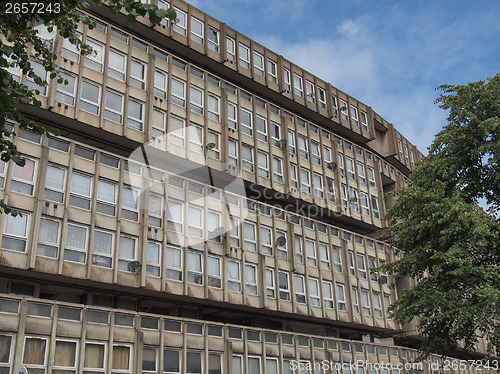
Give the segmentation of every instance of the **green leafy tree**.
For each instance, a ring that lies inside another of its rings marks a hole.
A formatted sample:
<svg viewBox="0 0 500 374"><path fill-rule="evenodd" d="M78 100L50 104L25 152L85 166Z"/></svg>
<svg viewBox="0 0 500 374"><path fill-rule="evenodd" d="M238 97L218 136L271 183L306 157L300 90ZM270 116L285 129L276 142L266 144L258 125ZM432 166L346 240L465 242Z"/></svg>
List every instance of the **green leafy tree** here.
<svg viewBox="0 0 500 374"><path fill-rule="evenodd" d="M399 278L412 277L417 281L416 286L406 290L391 307L395 320L402 323L415 319L424 339L421 349L424 357L432 351L450 355L461 348L473 349L476 342L482 337L487 341L489 356L500 352L500 222L497 216L500 204L500 177L498 162L500 151L500 73L495 78L458 86L439 86L443 93L437 100L441 108L449 111L448 124L436 137L429 150L429 154L411 174L409 187L394 191L390 195L398 198L384 217L392 223L385 235L391 244L404 253L402 259L384 267ZM482 200L487 202L487 211L483 210L477 203Z"/></svg>
<svg viewBox="0 0 500 374"><path fill-rule="evenodd" d="M30 89L25 85L18 82L7 69L12 68L20 68L22 72L34 81L36 85L43 87L47 85L47 81L35 73L31 62L34 57L42 65L50 79L58 79L59 84L64 81L58 76L57 57L49 48L40 36L37 29L30 27L34 21L45 25L51 33L54 29L78 48L83 55L92 53L91 48L82 41L76 31L78 24L82 23L88 25L91 29L95 26L93 21L81 12L87 10L92 6L102 6L107 5L114 14L124 10L127 15L127 23L131 26L139 16L148 17L153 24L159 24L163 18L176 19L175 9L160 9L156 6L132 0L90 0L86 1L70 0L54 0L44 4L51 4L50 9L46 7L44 13L38 13L31 4L14 1L0 3L0 71L0 156L2 161L6 162L11 160L20 166L24 166L24 160L11 140L17 135L6 126L6 120L16 121L21 129L29 130L40 134L57 135L58 131L54 129L47 129L24 116L22 110L23 106L30 105L40 107L41 103L35 96L40 93L38 89ZM0 211L13 214L17 213L0 200Z"/></svg>

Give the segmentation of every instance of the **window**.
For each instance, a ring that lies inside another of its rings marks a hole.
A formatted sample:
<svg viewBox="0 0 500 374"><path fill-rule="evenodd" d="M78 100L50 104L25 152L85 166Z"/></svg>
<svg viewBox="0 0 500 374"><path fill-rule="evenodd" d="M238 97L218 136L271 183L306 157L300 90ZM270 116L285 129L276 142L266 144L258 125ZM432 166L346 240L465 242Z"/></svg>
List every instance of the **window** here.
<svg viewBox="0 0 500 374"><path fill-rule="evenodd" d="M241 132L251 136L253 135L252 114L251 112L245 109L241 108L240 111L241 131Z"/></svg>
<svg viewBox="0 0 500 374"><path fill-rule="evenodd" d="M319 294L319 285L318 280L313 278L309 278L309 282L308 283L309 285L310 305L315 306L321 306Z"/></svg>
<svg viewBox="0 0 500 374"><path fill-rule="evenodd" d="M58 258L59 246L59 221L49 219L41 217L39 225L39 230L37 250L37 255L47 257L54 258Z"/></svg>
<svg viewBox="0 0 500 374"><path fill-rule="evenodd" d="M77 80L74 76L61 72L60 71L59 77L63 79L63 83L58 83L57 86L56 100L60 102L70 106L75 106L76 85Z"/></svg>
<svg viewBox="0 0 500 374"><path fill-rule="evenodd" d="M279 183L283 183L283 175L282 160L276 157L273 157L273 180Z"/></svg>
<svg viewBox="0 0 500 374"><path fill-rule="evenodd" d="M208 272L208 286L211 287L220 288L222 287L221 266L221 259L218 257L212 256L208 256L207 260Z"/></svg>
<svg viewBox="0 0 500 374"><path fill-rule="evenodd" d="M380 318L382 318L382 306L380 294L379 292L373 292L373 297L374 311L375 317Z"/></svg>
<svg viewBox="0 0 500 374"><path fill-rule="evenodd" d="M346 307L345 297L344 286L343 284L336 284L336 288L335 286L336 292L337 306L337 310L341 311L345 311L347 310Z"/></svg>
<svg viewBox="0 0 500 374"><path fill-rule="evenodd" d="M44 368L46 363L47 357L47 338L30 337L26 337L24 343L22 364L31 372L38 372L43 373L45 372ZM8 373L8 369L4 372Z"/></svg>
<svg viewBox="0 0 500 374"><path fill-rule="evenodd" d="M99 343L89 342L85 342L84 369L104 369L105 367L106 347L105 344Z"/></svg>
<svg viewBox="0 0 500 374"><path fill-rule="evenodd" d="M71 182L70 198L69 205L72 206L90 210L91 187L92 183L92 177L81 174L77 172L73 172Z"/></svg>
<svg viewBox="0 0 500 374"><path fill-rule="evenodd" d="M314 173L313 176L313 178L314 192L317 197L322 198L324 197L323 180L322 176L320 174Z"/></svg>
<svg viewBox="0 0 500 374"><path fill-rule="evenodd" d="M301 158L308 160L309 156L308 151L308 145L307 138L303 136L299 135L298 138L299 153Z"/></svg>
<svg viewBox="0 0 500 374"><path fill-rule="evenodd" d="M262 177L269 178L269 170L268 155L265 153L258 151L260 152L257 152L258 159L257 157L258 167L258 175Z"/></svg>
<svg viewBox="0 0 500 374"><path fill-rule="evenodd" d="M360 192L361 202L362 214L365 215L370 215L370 211L368 199L368 195L366 193L362 192Z"/></svg>
<svg viewBox="0 0 500 374"><path fill-rule="evenodd" d="M348 204L347 192L347 188L345 184L341 184L342 199L343 203L343 207L346 208L347 208Z"/></svg>
<svg viewBox="0 0 500 374"><path fill-rule="evenodd" d="M321 165L321 156L320 147L319 143L313 142L311 142L311 146L312 162L317 165ZM299 137L299 147L300 145L300 135Z"/></svg>
<svg viewBox="0 0 500 374"><path fill-rule="evenodd" d="M391 302L390 295L386 294L385 293L383 297L384 299L384 303L386 315L386 318L392 318L391 313L389 311L389 307L391 306Z"/></svg>
<svg viewBox="0 0 500 374"><path fill-rule="evenodd" d="M359 126L358 116L358 112L356 107L352 105L350 105L351 113L351 121L354 126Z"/></svg>
<svg viewBox="0 0 500 374"><path fill-rule="evenodd" d="M202 356L201 352L191 351L187 351L186 367L186 372L192 374L201 374L202 372Z"/></svg>
<svg viewBox="0 0 500 374"><path fill-rule="evenodd" d="M410 157L410 160L413 167L415 163L414 162L413 151L410 149L409 153Z"/></svg>
<svg viewBox="0 0 500 374"><path fill-rule="evenodd" d="M112 263L114 243L114 237L113 233L105 231L95 229L94 232L93 255L92 256L92 265L100 266L110 268L112 267Z"/></svg>
<svg viewBox="0 0 500 374"><path fill-rule="evenodd" d="M271 268L266 268L266 286L267 298L275 299L275 289L274 270Z"/></svg>
<svg viewBox="0 0 500 374"><path fill-rule="evenodd" d="M203 106L203 91L200 89L191 85L190 88L190 109L191 111L200 115L203 115L204 111Z"/></svg>
<svg viewBox="0 0 500 374"><path fill-rule="evenodd" d="M146 67L144 63L136 60L131 60L130 71L130 84L133 86L142 90L144 90L146 85Z"/></svg>
<svg viewBox="0 0 500 374"><path fill-rule="evenodd" d="M229 128L236 130L238 126L237 123L237 105L230 102L228 102L228 124L227 124Z"/></svg>
<svg viewBox="0 0 500 374"><path fill-rule="evenodd" d="M329 270L330 268L330 260L328 248L328 245L324 243L319 243L319 250L320 256L321 268Z"/></svg>
<svg viewBox="0 0 500 374"><path fill-rule="evenodd" d="M300 174L301 180L301 191L304 193L310 194L311 192L310 174L309 170L305 169L306 168L302 168L300 169L301 175Z"/></svg>
<svg viewBox="0 0 500 374"><path fill-rule="evenodd" d="M167 206L167 229L173 230L177 232L183 232L183 208L182 203L174 200L169 199Z"/></svg>
<svg viewBox="0 0 500 374"><path fill-rule="evenodd" d="M80 93L80 109L93 114L99 115L99 103L101 100L101 86L96 85L86 81L82 81L82 89Z"/></svg>
<svg viewBox="0 0 500 374"><path fill-rule="evenodd" d="M311 240L307 239L305 241L306 250L307 262L308 265L316 267L317 265L315 242Z"/></svg>
<svg viewBox="0 0 500 374"><path fill-rule="evenodd" d="M86 263L86 262L88 231L87 227L82 226L70 223L68 223L66 233L66 240L64 254L64 260L82 263Z"/></svg>
<svg viewBox="0 0 500 374"><path fill-rule="evenodd" d="M168 245L166 249L166 278L172 280L178 281L182 281L182 252L180 248Z"/></svg>
<svg viewBox="0 0 500 374"><path fill-rule="evenodd" d="M118 270L129 271L133 271L128 267L129 263L137 260L136 242L137 242L136 238L129 237L121 234L119 243L118 264Z"/></svg>
<svg viewBox="0 0 500 374"><path fill-rule="evenodd" d="M352 179L355 179L355 173L354 164L354 160L349 157L346 157L346 161L347 167L348 177Z"/></svg>
<svg viewBox="0 0 500 374"><path fill-rule="evenodd" d="M169 143L180 147L184 147L184 143L186 135L186 128L185 123L183 119L170 114L170 118L168 138ZM196 142L201 141L202 138L198 138L196 135L190 137L190 142Z"/></svg>
<svg viewBox="0 0 500 374"><path fill-rule="evenodd" d="M315 97L314 88L314 84L311 82L307 80L306 81L306 93L307 101L312 102L310 103L315 103Z"/></svg>
<svg viewBox="0 0 500 374"><path fill-rule="evenodd" d="M250 49L246 46L240 43L239 44L239 65L247 69L250 69Z"/></svg>
<svg viewBox="0 0 500 374"><path fill-rule="evenodd" d="M121 218L133 221L138 221L138 191L133 189L129 187L124 186L122 192L122 205Z"/></svg>
<svg viewBox="0 0 500 374"><path fill-rule="evenodd" d="M370 187L375 188L376 188L376 184L375 177L374 169L372 167L368 166L367 169L369 183Z"/></svg>
<svg viewBox="0 0 500 374"><path fill-rule="evenodd" d="M230 291L241 292L241 285L240 266L239 262L233 261L228 261L228 287Z"/></svg>
<svg viewBox="0 0 500 374"><path fill-rule="evenodd" d="M340 107L341 117L343 120L348 120L348 111L347 102L341 99L339 99L340 103Z"/></svg>
<svg viewBox="0 0 500 374"><path fill-rule="evenodd" d="M257 139L267 142L268 140L268 134L267 123L266 119L258 115L256 117L256 121Z"/></svg>
<svg viewBox="0 0 500 374"><path fill-rule="evenodd" d="M199 285L203 285L203 273L202 254L198 252L188 251L188 283Z"/></svg>
<svg viewBox="0 0 500 374"><path fill-rule="evenodd" d="M208 94L208 100L207 104L208 108L208 118L215 121L219 122L220 120L220 112L219 97L216 96L211 94Z"/></svg>
<svg viewBox="0 0 500 374"><path fill-rule="evenodd" d="M213 240L219 242L221 241L221 236L219 232L218 234L218 230L221 228L220 221L220 213L214 212L216 211L210 211L210 209L207 213L207 222L206 226L208 233L207 232L208 239ZM208 196L213 198L212 194ZM218 193L218 191L214 192L212 193Z"/></svg>
<svg viewBox="0 0 500 374"><path fill-rule="evenodd" d="M128 104L128 108L127 127L135 129L139 131L143 131L144 121L144 103L134 100L129 98Z"/></svg>
<svg viewBox="0 0 500 374"><path fill-rule="evenodd" d="M356 287L352 287L351 289L352 295L352 300L354 313L359 314L360 314L359 301L357 288Z"/></svg>
<svg viewBox="0 0 500 374"><path fill-rule="evenodd" d="M106 180L99 179L98 184L97 196L96 211L103 214L114 216L116 215L116 184L105 181Z"/></svg>
<svg viewBox="0 0 500 374"><path fill-rule="evenodd" d="M280 299L286 301L290 301L290 294L289 277L288 273L287 273L283 271L278 271L279 289L279 295Z"/></svg>
<svg viewBox="0 0 500 374"><path fill-rule="evenodd" d="M253 152L253 148L245 144L242 144L242 167L248 171L253 172L254 170Z"/></svg>
<svg viewBox="0 0 500 374"><path fill-rule="evenodd" d="M295 248L295 257L297 262L299 263L303 263L303 258L302 241L302 237L298 235L295 235L295 242L294 240Z"/></svg>
<svg viewBox="0 0 500 374"><path fill-rule="evenodd" d="M348 258L349 262L350 274L351 276L355 276L355 268L354 257L354 253L352 251L348 251Z"/></svg>
<svg viewBox="0 0 500 374"><path fill-rule="evenodd" d="M104 118L117 123L122 123L123 111L123 96L110 90L106 90L105 103L104 114Z"/></svg>
<svg viewBox="0 0 500 374"><path fill-rule="evenodd" d="M295 73L293 74L294 80L294 91L295 95L297 95L301 97L303 97L303 84L302 77L301 77Z"/></svg>
<svg viewBox="0 0 500 374"><path fill-rule="evenodd" d="M208 26L208 33L207 37L208 43L208 48L213 51L217 53L219 53L219 31L210 26Z"/></svg>
<svg viewBox="0 0 500 374"><path fill-rule="evenodd" d="M8 249L20 252L26 252L26 246L27 236L29 229L29 221L30 215L25 213L21 215L14 216L10 215L5 215L5 220L4 233L2 239L1 248Z"/></svg>
<svg viewBox="0 0 500 374"><path fill-rule="evenodd" d="M371 312L370 301L369 292L366 290L361 289L361 298L363 309L363 314L366 316L371 316Z"/></svg>
<svg viewBox="0 0 500 374"><path fill-rule="evenodd" d="M142 358L142 373L156 373L156 349L151 347L143 347ZM116 347L113 349L116 351ZM114 352L115 355L117 353L115 352ZM123 368L123 366L120 367Z"/></svg>
<svg viewBox="0 0 500 374"><path fill-rule="evenodd" d="M257 288L257 269L256 265L246 263L245 268L245 286L246 294L254 295L258 295Z"/></svg>
<svg viewBox="0 0 500 374"><path fill-rule="evenodd" d="M295 274L294 278L295 282L295 294L296 302L299 303L305 304L306 302L306 291L305 289L304 276Z"/></svg>
<svg viewBox="0 0 500 374"><path fill-rule="evenodd" d="M256 252L257 247L256 242L256 227L254 223L246 222L245 221L243 225L244 237L244 249L249 251Z"/></svg>
<svg viewBox="0 0 500 374"><path fill-rule="evenodd" d="M272 83L277 83L277 63L269 59L267 61L268 77L269 81L274 82Z"/></svg>
<svg viewBox="0 0 500 374"><path fill-rule="evenodd" d="M326 97L325 90L322 88L318 87L318 98L319 106L324 109L328 108L327 107L326 104Z"/></svg>
<svg viewBox="0 0 500 374"><path fill-rule="evenodd" d="M287 92L290 92L291 88L291 75L289 70L285 68L283 69L284 77L284 87Z"/></svg>
<svg viewBox="0 0 500 374"><path fill-rule="evenodd" d="M363 111L360 110L360 114L361 120L362 129L366 131L369 131L368 125L367 114Z"/></svg>
<svg viewBox="0 0 500 374"><path fill-rule="evenodd" d="M204 40L203 34L204 26L203 22L193 17L191 17L191 39L200 44L203 45L203 38Z"/></svg>
<svg viewBox="0 0 500 374"><path fill-rule="evenodd" d="M334 271L340 273L342 273L342 262L340 252L340 248L336 246L333 246L333 255Z"/></svg>
<svg viewBox="0 0 500 374"><path fill-rule="evenodd" d="M36 76L40 77L43 81L47 81L47 72L44 67L40 62L34 60L30 60L30 65L34 72ZM47 91L47 86L41 86L35 83L35 82L32 77L27 77L26 84L26 85L30 90L34 91L39 90L40 94L45 96Z"/></svg>
<svg viewBox="0 0 500 374"><path fill-rule="evenodd" d="M253 53L254 73L260 76L264 77L264 57L259 53L255 51Z"/></svg>
<svg viewBox="0 0 500 374"><path fill-rule="evenodd" d="M292 188L297 189L298 187L298 179L297 170L297 166L293 164L289 164L290 176L290 180L291 180L290 184Z"/></svg>
<svg viewBox="0 0 500 374"><path fill-rule="evenodd" d="M65 170L48 164L46 173L45 186L44 196L46 200L48 200L60 203L64 202L65 176Z"/></svg>
<svg viewBox="0 0 500 374"><path fill-rule="evenodd" d="M78 63L80 58L80 52L76 46L72 44L69 40L69 39L64 38L62 43L61 56L64 58ZM77 33L77 37L81 40L82 40L82 36L81 35Z"/></svg>
<svg viewBox="0 0 500 374"><path fill-rule="evenodd" d="M177 16L176 20L172 22L172 26L173 30L174 31L182 35L186 36L187 32L186 33L187 25L187 17L186 13L175 7L176 15Z"/></svg>
<svg viewBox="0 0 500 374"><path fill-rule="evenodd" d="M13 345L12 336L2 334L0 337L0 346L2 349L0 352L0 373L5 374L9 374L9 368L13 366L12 359L13 357L11 348Z"/></svg>
<svg viewBox="0 0 500 374"><path fill-rule="evenodd" d="M84 66L85 66L102 73L103 71L104 54L103 53L104 49L103 45L87 37L86 44L92 48L93 52L85 56L84 61Z"/></svg>
<svg viewBox="0 0 500 374"><path fill-rule="evenodd" d="M166 99L167 97L167 74L161 71L157 70L155 70L154 79L154 95L159 98L162 99Z"/></svg>
<svg viewBox="0 0 500 374"><path fill-rule="evenodd" d="M111 49L110 49L108 53L108 65L107 76L116 79L123 82L125 81L126 71L126 56Z"/></svg>
<svg viewBox="0 0 500 374"><path fill-rule="evenodd" d="M163 200L161 196L150 193L148 201L148 224L151 226L162 227Z"/></svg>
<svg viewBox="0 0 500 374"><path fill-rule="evenodd" d="M324 304L325 308L330 309L334 309L333 292L332 283L329 281L324 281L322 282L323 290L323 296Z"/></svg>
<svg viewBox="0 0 500 374"><path fill-rule="evenodd" d="M403 161L403 154L402 143L400 139L397 140L398 144L398 151L399 149L400 160Z"/></svg>
<svg viewBox="0 0 500 374"><path fill-rule="evenodd" d="M378 206L378 201L376 197L372 196L371 197L371 201L372 207L373 217L377 219L380 219L380 216Z"/></svg>
<svg viewBox="0 0 500 374"><path fill-rule="evenodd" d="M362 184L366 184L365 168L363 163L362 163L358 161L357 164L358 174L359 182Z"/></svg>
<svg viewBox="0 0 500 374"><path fill-rule="evenodd" d="M220 134L210 130L207 133L207 145L211 143L213 144L213 148L209 149L207 149L207 153L208 157L218 160L220 159Z"/></svg>
<svg viewBox="0 0 500 374"><path fill-rule="evenodd" d="M272 240L272 229L269 227L262 225L260 225L260 250L262 254L271 255L273 254L273 246L274 244Z"/></svg>
<svg viewBox="0 0 500 374"><path fill-rule="evenodd" d="M238 142L232 139L228 139L228 161L229 165L237 167L238 165Z"/></svg>
<svg viewBox="0 0 500 374"><path fill-rule="evenodd" d="M181 366L180 351L169 348L165 348L164 351L164 358L163 363L164 361L163 373L170 374L180 374L181 370Z"/></svg>
<svg viewBox="0 0 500 374"><path fill-rule="evenodd" d="M227 60L235 62L235 47L236 43L235 43L234 39L230 38L231 37L226 37L226 46L227 56Z"/></svg>
<svg viewBox="0 0 500 374"><path fill-rule="evenodd" d="M359 205L358 190L352 187L349 187L350 196L350 200L351 208L353 211L359 212Z"/></svg>
<svg viewBox="0 0 500 374"><path fill-rule="evenodd" d="M335 202L335 191L334 180L330 178L326 178L327 188L327 197L329 202Z"/></svg>

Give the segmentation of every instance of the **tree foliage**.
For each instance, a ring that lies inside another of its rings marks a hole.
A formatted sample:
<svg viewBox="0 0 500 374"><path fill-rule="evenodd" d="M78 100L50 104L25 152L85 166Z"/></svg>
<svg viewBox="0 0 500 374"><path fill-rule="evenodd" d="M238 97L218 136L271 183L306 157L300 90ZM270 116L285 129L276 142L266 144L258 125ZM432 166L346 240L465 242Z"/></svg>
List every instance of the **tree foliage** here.
<svg viewBox="0 0 500 374"><path fill-rule="evenodd" d="M22 112L22 107L28 105L40 107L41 103L35 96L40 92L36 89L30 89L25 85L18 82L7 69L18 67L39 86L46 86L47 82L34 71L31 61L35 59L42 64L50 79L58 79L59 84L64 82L58 75L57 56L46 46L37 29L30 27L34 21L46 25L49 32L56 29L58 33L77 47L83 55L92 53L91 48L82 41L76 32L79 22L94 28L94 22L81 12L88 10L92 6L101 6L106 3L114 14L123 10L127 15L127 23L131 26L139 16L148 17L153 24L159 24L163 18L175 19L176 15L173 9L160 9L156 6L132 0L90 0L86 1L70 0L57 0L50 3L59 5L50 8L55 11L39 13L33 12L31 7L23 9L19 7L7 14L8 3L4 2L0 3L0 33L3 37L0 41L0 154L1 160L5 162L11 160L20 166L24 166L24 160L12 141L15 134L6 125L7 120L18 122L20 128L42 134L58 134L57 129L47 129L24 116ZM0 211L15 214L2 200L0 204Z"/></svg>
<svg viewBox="0 0 500 374"><path fill-rule="evenodd" d="M391 192L397 199L384 217L392 223L385 235L391 244L403 252L402 259L384 267L398 278L411 277L417 280L417 285L404 292L391 308L396 321L403 323L414 319L425 338L421 348L424 356L432 352L451 354L460 348L473 349L476 342L482 337L487 341L489 355L497 354L500 350L500 222L497 217L500 199L498 159L500 147L499 137L500 121L500 73L486 82L482 81L460 86L439 86L444 92L437 100L441 108L449 110L448 124L436 137L429 150L429 154L411 174L409 187ZM482 197L486 199L488 206L487 212L476 204Z"/></svg>

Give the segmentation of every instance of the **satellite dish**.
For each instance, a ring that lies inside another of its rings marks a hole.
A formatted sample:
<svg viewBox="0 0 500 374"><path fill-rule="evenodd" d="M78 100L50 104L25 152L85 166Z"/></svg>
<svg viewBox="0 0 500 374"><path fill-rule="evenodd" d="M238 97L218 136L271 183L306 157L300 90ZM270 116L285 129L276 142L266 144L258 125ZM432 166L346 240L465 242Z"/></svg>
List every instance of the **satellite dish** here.
<svg viewBox="0 0 500 374"><path fill-rule="evenodd" d="M278 237L276 242L277 246L284 247L286 244L286 240L285 236L282 236Z"/></svg>
<svg viewBox="0 0 500 374"><path fill-rule="evenodd" d="M220 236L226 231L224 227L218 227L210 232L211 237L214 238Z"/></svg>
<svg viewBox="0 0 500 374"><path fill-rule="evenodd" d="M130 272L134 272L134 273L141 267L141 263L138 261L133 261L128 263L127 267Z"/></svg>
<svg viewBox="0 0 500 374"><path fill-rule="evenodd" d="M28 371L26 367L22 366L18 368L15 372L15 374L28 374Z"/></svg>
<svg viewBox="0 0 500 374"><path fill-rule="evenodd" d="M209 142L206 146L207 149L210 150L214 149L216 146L216 144L212 142L210 144Z"/></svg>
<svg viewBox="0 0 500 374"><path fill-rule="evenodd" d="M336 168L337 167L337 163L335 162L330 162L327 164L327 168L331 169L332 170Z"/></svg>

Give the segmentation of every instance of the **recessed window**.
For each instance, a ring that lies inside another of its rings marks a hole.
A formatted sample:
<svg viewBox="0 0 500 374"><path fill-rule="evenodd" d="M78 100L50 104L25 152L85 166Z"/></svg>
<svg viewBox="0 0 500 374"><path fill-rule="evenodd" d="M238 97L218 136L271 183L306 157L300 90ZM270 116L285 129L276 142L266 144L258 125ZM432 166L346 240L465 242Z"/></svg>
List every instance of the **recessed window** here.
<svg viewBox="0 0 500 374"><path fill-rule="evenodd" d="M246 69L250 69L250 49L246 46L241 43L239 43L239 64Z"/></svg>
<svg viewBox="0 0 500 374"><path fill-rule="evenodd" d="M254 69L254 73L260 76L264 77L264 57L259 53L255 51L254 51L253 55Z"/></svg>
<svg viewBox="0 0 500 374"><path fill-rule="evenodd" d="M294 80L294 91L295 95L297 95L301 97L303 97L303 84L302 77L295 73L293 74Z"/></svg>
<svg viewBox="0 0 500 374"><path fill-rule="evenodd" d="M193 17L191 17L191 39L200 44L203 45L203 41L204 37L203 34L204 26L203 22Z"/></svg>
<svg viewBox="0 0 500 374"><path fill-rule="evenodd" d="M142 90L144 90L146 85L146 68L145 63L135 60L131 60L130 69L130 84L133 86Z"/></svg>
<svg viewBox="0 0 500 374"><path fill-rule="evenodd" d="M40 221L39 233L38 240L37 251L37 255L40 256L54 258L58 258L59 250L60 227L60 223L59 221L46 218L42 217Z"/></svg>
<svg viewBox="0 0 500 374"><path fill-rule="evenodd" d="M179 9L175 7L176 14L177 18L176 18L175 22L172 22L172 27L174 31L182 35L186 36L187 32L186 29L187 21L187 17L186 13Z"/></svg>
<svg viewBox="0 0 500 374"><path fill-rule="evenodd" d="M102 73L103 71L104 53L103 55L104 50L104 46L96 41L95 41L87 37L86 44L92 48L92 53L85 56L84 61L84 66L85 66Z"/></svg>
<svg viewBox="0 0 500 374"><path fill-rule="evenodd" d="M123 235L120 235L119 241L118 264L118 270L133 272L134 270L128 265L132 262L136 261L137 257L136 238L131 237Z"/></svg>
<svg viewBox="0 0 500 374"><path fill-rule="evenodd" d="M64 254L64 260L81 263L86 263L87 250L88 234L88 229L87 227L71 223L68 223L66 230L66 240Z"/></svg>
<svg viewBox="0 0 500 374"><path fill-rule="evenodd" d="M29 228L29 221L30 215L23 212L22 216L20 215L15 216L9 215L5 215L5 220L4 233L2 239L1 248L8 249L20 252L26 252L26 247L27 235Z"/></svg>
<svg viewBox="0 0 500 374"><path fill-rule="evenodd" d="M213 51L217 53L219 53L219 31L214 28L210 26L208 28L208 33L207 37L208 43L208 48Z"/></svg>
<svg viewBox="0 0 500 374"><path fill-rule="evenodd" d="M154 93L155 97L157 97L161 99L166 99L167 97L167 74L161 71L157 70L155 70L154 83Z"/></svg>
<svg viewBox="0 0 500 374"><path fill-rule="evenodd" d="M241 148L242 154L242 167L246 170L252 172L254 171L254 163L253 148L245 144L242 144Z"/></svg>
<svg viewBox="0 0 500 374"><path fill-rule="evenodd" d="M272 83L277 83L277 65L275 61L268 59L267 62L268 62L267 66L268 70L268 77L269 81L274 82Z"/></svg>
<svg viewBox="0 0 500 374"><path fill-rule="evenodd" d="M113 50L109 50L108 57L108 77L116 79L123 82L125 81L126 71L126 56Z"/></svg>
<svg viewBox="0 0 500 374"><path fill-rule="evenodd" d="M92 177L77 172L73 172L71 180L71 191L69 205L72 206L85 209L90 209L91 188L92 181Z"/></svg>
<svg viewBox="0 0 500 374"><path fill-rule="evenodd" d="M241 292L241 285L240 266L239 262L235 261L228 261L227 266L228 264L228 287L230 291Z"/></svg>
<svg viewBox="0 0 500 374"><path fill-rule="evenodd" d="M203 90L197 87L191 85L190 88L190 110L195 113L201 115L203 115L204 111L203 104L204 106L203 99Z"/></svg>
<svg viewBox="0 0 500 374"><path fill-rule="evenodd" d="M171 83L171 102L182 107L185 107L185 82L179 80L174 78L172 78Z"/></svg>
<svg viewBox="0 0 500 374"><path fill-rule="evenodd" d="M75 99L77 82L77 78L71 75L61 72L60 71L59 77L63 79L63 83L58 83L57 88L56 96L56 100L64 104L71 106L75 106Z"/></svg>
<svg viewBox="0 0 500 374"><path fill-rule="evenodd" d="M114 243L114 233L96 229L94 232L94 240L92 260L92 265L94 265L108 268L112 268L112 262Z"/></svg>
<svg viewBox="0 0 500 374"><path fill-rule="evenodd" d="M233 61L234 62L236 58L235 59L236 54L235 49L236 44L234 40L235 39L229 38L231 37L226 37L226 42L227 58L229 61Z"/></svg>
<svg viewBox="0 0 500 374"><path fill-rule="evenodd" d="M80 109L95 115L99 115L99 110L101 90L101 86L97 85L98 84L93 84L87 81L83 81L82 83L80 99L79 106Z"/></svg>
<svg viewBox="0 0 500 374"><path fill-rule="evenodd" d="M122 123L123 113L123 95L122 95L110 90L106 90L105 104L104 113L104 118L112 121L118 123Z"/></svg>

